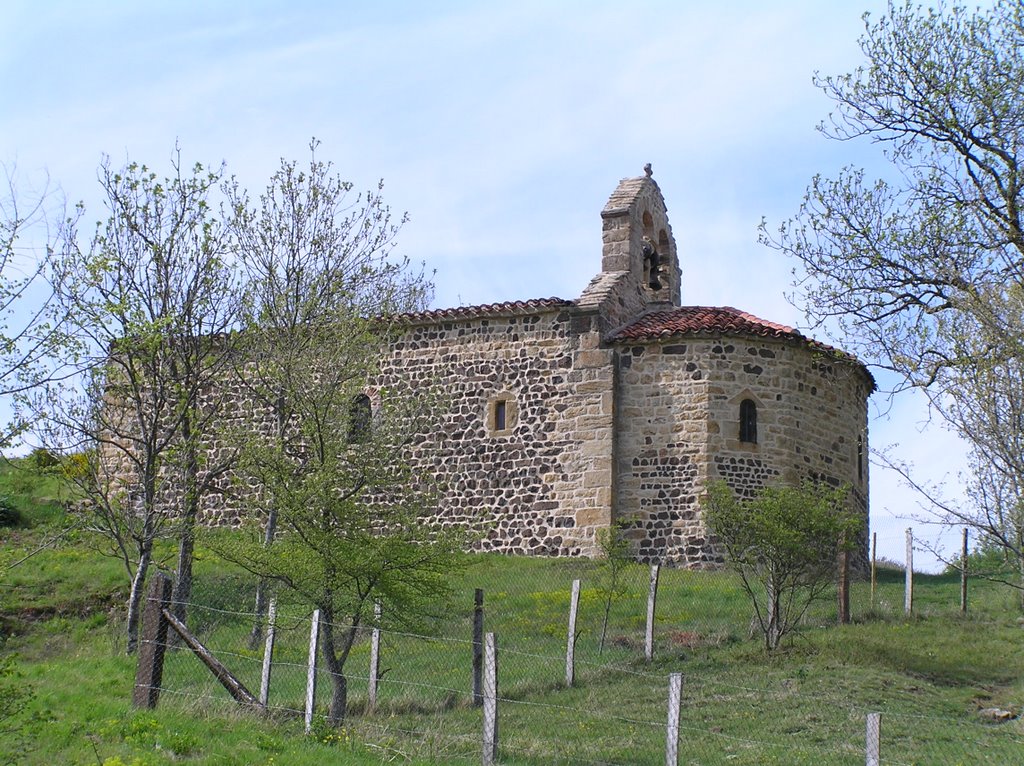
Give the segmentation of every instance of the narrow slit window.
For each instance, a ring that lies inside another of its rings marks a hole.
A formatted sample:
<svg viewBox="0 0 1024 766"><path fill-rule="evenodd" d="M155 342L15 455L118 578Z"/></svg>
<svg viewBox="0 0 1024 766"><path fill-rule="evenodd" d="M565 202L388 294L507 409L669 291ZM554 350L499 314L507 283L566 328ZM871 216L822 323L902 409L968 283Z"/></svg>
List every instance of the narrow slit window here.
<svg viewBox="0 0 1024 766"><path fill-rule="evenodd" d="M740 421L739 438L741 442L752 443L757 443L757 408L755 402L750 399L744 399L740 405Z"/></svg>
<svg viewBox="0 0 1024 766"><path fill-rule="evenodd" d="M493 427L495 431L502 431L506 430L507 406L507 402L504 400L499 400L495 402L494 409L494 422Z"/></svg>
<svg viewBox="0 0 1024 766"><path fill-rule="evenodd" d="M858 435L857 442L857 464L858 480L863 480L864 476L864 440L862 435Z"/></svg>
<svg viewBox="0 0 1024 766"><path fill-rule="evenodd" d="M518 409L515 398L507 393L501 393L488 401L484 415L484 423L489 435L505 437L511 435L517 424Z"/></svg>
<svg viewBox="0 0 1024 766"><path fill-rule="evenodd" d="M357 444L364 443L369 439L371 426L372 410L370 398L363 393L354 398L350 406L349 433L349 443Z"/></svg>

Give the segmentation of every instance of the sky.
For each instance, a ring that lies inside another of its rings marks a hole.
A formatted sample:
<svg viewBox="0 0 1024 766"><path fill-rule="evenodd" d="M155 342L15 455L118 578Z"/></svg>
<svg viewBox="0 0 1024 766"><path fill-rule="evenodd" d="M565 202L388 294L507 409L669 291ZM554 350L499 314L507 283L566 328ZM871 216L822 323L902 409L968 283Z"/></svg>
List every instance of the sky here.
<svg viewBox="0 0 1024 766"><path fill-rule="evenodd" d="M105 218L96 177L104 155L117 167L133 159L165 175L177 145L185 163L221 164L256 196L284 157L305 162L312 137L320 141L318 155L361 190L381 180L391 209L410 216L399 237L399 252L435 271L436 307L543 297L576 298L601 266L601 209L620 179L640 175L647 161L666 199L683 271L683 304L730 305L769 320L806 328L801 312L787 301L795 263L756 242L761 219L773 229L796 212L810 179L853 164L884 172L878 146L825 140L816 130L831 104L812 82L813 75L847 73L863 61L857 44L866 11L876 18L886 11L880 0L780 0L587 2L518 0L514 2L264 2L0 0L0 161L14 177L20 195L49 187L86 206L86 222ZM964 446L929 419L922 397L902 394L894 400L876 394L871 406L870 443L915 464L921 478L957 484ZM919 511L917 497L879 466L871 467L871 522L880 556L903 561L905 528L933 541L937 532L907 518ZM915 554L915 568L935 569L935 559L922 550Z"/></svg>

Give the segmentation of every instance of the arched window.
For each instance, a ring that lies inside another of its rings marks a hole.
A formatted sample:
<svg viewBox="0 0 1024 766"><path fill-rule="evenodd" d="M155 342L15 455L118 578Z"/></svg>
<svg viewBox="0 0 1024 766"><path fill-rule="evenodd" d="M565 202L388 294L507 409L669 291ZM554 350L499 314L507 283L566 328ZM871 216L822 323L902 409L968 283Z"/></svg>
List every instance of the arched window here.
<svg viewBox="0 0 1024 766"><path fill-rule="evenodd" d="M750 399L744 399L740 405L739 418L740 422L739 433L740 442L757 443L757 408L755 402Z"/></svg>
<svg viewBox="0 0 1024 766"><path fill-rule="evenodd" d="M367 441L370 435L372 412L370 398L364 394L359 394L352 400L349 413L349 432L348 439L349 443L363 443Z"/></svg>

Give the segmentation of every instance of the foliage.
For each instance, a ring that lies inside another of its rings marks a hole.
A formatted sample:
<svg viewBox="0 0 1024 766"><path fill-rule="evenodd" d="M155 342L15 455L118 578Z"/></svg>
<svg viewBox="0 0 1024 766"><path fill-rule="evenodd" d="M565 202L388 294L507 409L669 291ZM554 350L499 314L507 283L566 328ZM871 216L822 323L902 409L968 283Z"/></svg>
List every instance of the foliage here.
<svg viewBox="0 0 1024 766"><path fill-rule="evenodd" d="M7 763L2 754L5 749L9 754L26 746L25 722L25 713L34 696L33 688L25 683L17 672L12 656L0 656L0 763Z"/></svg>
<svg viewBox="0 0 1024 766"><path fill-rule="evenodd" d="M0 527L12 527L19 526L24 522L21 513L13 503L10 497L6 496L0 495Z"/></svg>
<svg viewBox="0 0 1024 766"><path fill-rule="evenodd" d="M625 572L632 560L630 554L630 544L624 533L625 527L621 521L616 521L606 528L599 529L597 535L597 544L599 552L599 562L597 591L603 604L603 616L599 640L599 654L603 654L606 641L610 615L613 604L624 596L628 587L624 577Z"/></svg>
<svg viewBox="0 0 1024 766"><path fill-rule="evenodd" d="M311 140L308 168L284 160L256 206L236 183L226 187L244 280L241 322L245 364L239 375L256 401L273 414L273 443L285 450L289 425L295 418L343 417L340 426L349 429L348 412L340 412L358 393L389 329L379 318L425 308L431 284L409 268L408 260L393 257L394 240L405 217L395 222L381 195L381 188L353 196L353 185L334 174L331 164L316 159L317 140ZM266 605L267 583L261 581L256 593L256 617L250 645L258 644ZM271 503L266 509L263 544L270 546L278 530L278 508ZM321 348L325 353L326 364L317 363ZM237 441L246 442L244 432Z"/></svg>
<svg viewBox="0 0 1024 766"><path fill-rule="evenodd" d="M62 473L66 479L72 482L78 482L88 478L91 463L96 457L88 451L82 451L69 454L61 461L62 469Z"/></svg>
<svg viewBox="0 0 1024 766"><path fill-rule="evenodd" d="M738 499L724 481L710 484L703 504L704 520L717 541L725 550L727 563L738 572L755 611L755 617L768 651L775 650L784 636L794 630L812 602L830 586L836 572L836 560L841 544L852 550L863 529L864 520L846 508L848 488L835 489L808 482L799 487L767 486L749 500Z"/></svg>
<svg viewBox="0 0 1024 766"><path fill-rule="evenodd" d="M253 501L269 524L243 541L222 541L219 552L266 582L276 583L322 613L322 654L333 684L329 720L334 726L344 720L347 709L346 663L361 627L378 601L390 621L410 621L441 606L461 539L424 525L420 519L430 514L435 500L423 476L415 475L408 461L408 443L433 423L429 381L399 382L396 390L383 390L372 382L392 330L389 317L422 307L430 284L390 255L397 229L378 192L346 202L351 187L315 158L314 140L308 172L284 162L255 210L237 190L234 199L235 221L247 283L245 323L241 334L252 394L275 413L276 429L264 439L239 433L241 481L257 488ZM371 418L356 403L369 404L368 392L376 399Z"/></svg>
<svg viewBox="0 0 1024 766"><path fill-rule="evenodd" d="M34 464L35 468L39 470L43 470L57 466L60 462L59 458L44 447L39 447L32 450L29 456L30 461Z"/></svg>
<svg viewBox="0 0 1024 766"><path fill-rule="evenodd" d="M221 180L221 172L198 165L186 170L176 155L171 177L161 179L145 165L133 162L118 170L105 161L98 174L111 214L89 237L81 237L73 220L63 229L52 267L56 303L67 317L65 357L77 373L74 377L57 379L21 398L25 410L49 416L40 430L45 445L62 455L86 451L87 470L69 474L87 500L88 526L108 537L110 553L121 560L131 584L127 619L128 651L134 651L143 588L156 540L165 535L182 534L178 584L187 572L192 526L201 494L216 477L219 466L199 466L196 445L217 411L218 389L208 385L225 366L220 340L233 319L233 271L226 258L231 240L226 228L213 214L208 199ZM200 393L209 389L213 394L200 401ZM168 503L179 512L166 513Z"/></svg>
<svg viewBox="0 0 1024 766"><path fill-rule="evenodd" d="M1019 500L1024 489L1024 429L1019 400L1024 354L1024 184L1020 182L1024 150L1024 6L1012 0L999 0L976 10L954 3L927 8L893 1L877 22L867 16L860 43L866 62L850 74L816 79L835 107L821 132L837 140L867 139L882 145L891 170L887 178L871 179L864 170L850 166L833 179L814 177L797 216L772 236L762 227L762 240L798 259L803 269L796 298L812 322L837 336L839 341L868 361L897 373L905 385L924 388L936 413L971 446L966 503L946 499L939 488L916 483L910 467L894 459L885 459L926 495L941 523L971 526L1018 561L1015 585L1024 599L1024 519Z"/></svg>
<svg viewBox="0 0 1024 766"><path fill-rule="evenodd" d="M39 471L29 458L14 458L0 461L0 497L4 502L20 519L18 525L26 527L51 524L63 520L65 512L65 503L72 498L69 490L59 473L49 470Z"/></svg>

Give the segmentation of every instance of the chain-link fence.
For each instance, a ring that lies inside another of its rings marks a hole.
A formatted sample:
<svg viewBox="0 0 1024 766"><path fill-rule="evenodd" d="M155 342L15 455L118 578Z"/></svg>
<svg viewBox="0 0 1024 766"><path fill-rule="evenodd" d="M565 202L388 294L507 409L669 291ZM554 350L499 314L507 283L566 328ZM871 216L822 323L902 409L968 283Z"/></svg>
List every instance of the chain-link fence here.
<svg viewBox="0 0 1024 766"><path fill-rule="evenodd" d="M499 763L716 764L849 764L1013 763L1024 753L1024 737L1018 721L1004 726L982 719L969 704L953 706L912 682L913 672L854 674L843 666L841 650L824 663L802 643L827 634L842 642L842 631L819 631L838 620L835 589L806 612L784 662L763 654L747 595L734 573L659 569L655 593L651 567L627 563L612 574L607 562L482 557L454 587L452 606L424 632L398 629L402 616L383 614L361 626L339 677L327 671L318 651L310 670L311 647L331 630L337 639L348 626L322 623L314 631L309 610L282 602L276 606L272 642L250 640L255 614L221 604L189 604L189 630L274 717L305 718L308 730L325 732L342 683L346 692L338 737L356 737L387 753L439 762L479 762L492 746ZM206 707L235 704L223 685L170 631L160 687L163 704ZM887 564L856 578L849 589L853 620L879 624L879 629L904 630L906 574ZM916 583L913 609L930 617L956 619L961 610L959 576L955 573ZM674 674L682 674L678 710L670 706L670 683ZM873 713L881 713L880 736L873 744L872 730ZM487 682L489 659L496 667L496 689ZM488 634L493 634L494 655L487 657ZM874 651L886 652L884 634Z"/></svg>

